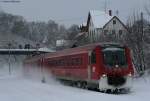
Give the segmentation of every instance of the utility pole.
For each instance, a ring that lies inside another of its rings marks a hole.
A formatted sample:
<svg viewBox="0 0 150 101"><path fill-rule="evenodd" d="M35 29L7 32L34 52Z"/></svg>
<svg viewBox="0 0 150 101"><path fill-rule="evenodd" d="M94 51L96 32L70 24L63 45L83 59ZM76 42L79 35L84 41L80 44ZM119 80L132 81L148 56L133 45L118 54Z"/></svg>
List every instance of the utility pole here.
<svg viewBox="0 0 150 101"><path fill-rule="evenodd" d="M107 12L107 0L105 0L104 6L104 10L106 14Z"/></svg>
<svg viewBox="0 0 150 101"><path fill-rule="evenodd" d="M11 68L11 61L10 60L11 56L10 51L11 47L11 43L9 41L8 46L9 51L8 49L9 53L8 56L9 54L8 59L8 67L9 75L11 75L11 71L12 73ZM20 3L22 1L18 0L0 0L0 3Z"/></svg>
<svg viewBox="0 0 150 101"><path fill-rule="evenodd" d="M143 31L143 12L141 12L141 30L142 36L144 34Z"/></svg>
<svg viewBox="0 0 150 101"><path fill-rule="evenodd" d="M141 28L142 40L141 39L142 43L143 44L144 42L144 33L143 26L144 28L143 16L143 12L141 12ZM142 72L146 71L145 70L145 65L144 52L143 45L142 46L141 49L142 47Z"/></svg>
<svg viewBox="0 0 150 101"><path fill-rule="evenodd" d="M116 16L119 17L119 10L116 10Z"/></svg>
<svg viewBox="0 0 150 101"><path fill-rule="evenodd" d="M10 61L11 63L10 58L11 57L10 54L11 43L8 43L9 55L8 59L8 63L9 67L8 66L9 71L9 75L11 75L11 65Z"/></svg>

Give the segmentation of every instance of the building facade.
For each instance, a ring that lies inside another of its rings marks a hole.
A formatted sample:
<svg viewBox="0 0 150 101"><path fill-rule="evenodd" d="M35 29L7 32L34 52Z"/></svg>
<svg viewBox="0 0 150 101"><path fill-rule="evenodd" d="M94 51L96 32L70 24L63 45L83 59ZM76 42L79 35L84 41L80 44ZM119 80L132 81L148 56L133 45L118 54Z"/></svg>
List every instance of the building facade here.
<svg viewBox="0 0 150 101"><path fill-rule="evenodd" d="M108 15L107 13L95 10L89 12L88 17L86 24L84 24L80 26L81 33L78 34L77 41L79 45L88 44L88 43L103 42L115 42L123 40L124 37L128 31L126 27L120 19L116 16L112 16L111 11L109 11Z"/></svg>

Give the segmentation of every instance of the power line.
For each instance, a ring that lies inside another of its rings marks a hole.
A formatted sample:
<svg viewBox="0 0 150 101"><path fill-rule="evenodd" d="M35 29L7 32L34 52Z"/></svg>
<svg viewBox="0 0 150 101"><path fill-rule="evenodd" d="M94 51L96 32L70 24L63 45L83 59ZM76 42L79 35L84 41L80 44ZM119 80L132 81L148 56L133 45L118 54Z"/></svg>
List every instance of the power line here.
<svg viewBox="0 0 150 101"><path fill-rule="evenodd" d="M61 22L68 21L73 21L82 20L86 18L84 17L76 17L78 18L74 18L64 19L60 19L56 20L58 19L55 20Z"/></svg>
<svg viewBox="0 0 150 101"><path fill-rule="evenodd" d="M82 16L80 17L75 18L63 19L57 19L59 20L55 19L55 20L60 22L64 22L77 21L82 20L83 21L88 17ZM122 12L116 11L120 13L117 15L122 14L127 14ZM150 16L146 13L146 12L142 14L148 16ZM96 16L101 16L99 14L97 15L93 15Z"/></svg>

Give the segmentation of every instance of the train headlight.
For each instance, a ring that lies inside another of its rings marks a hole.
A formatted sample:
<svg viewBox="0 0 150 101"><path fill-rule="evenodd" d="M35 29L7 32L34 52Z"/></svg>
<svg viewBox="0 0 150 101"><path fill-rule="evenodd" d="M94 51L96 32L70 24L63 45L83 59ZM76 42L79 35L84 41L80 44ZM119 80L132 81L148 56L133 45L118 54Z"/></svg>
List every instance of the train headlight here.
<svg viewBox="0 0 150 101"><path fill-rule="evenodd" d="M118 66L120 65L115 65L116 68L120 67Z"/></svg>
<svg viewBox="0 0 150 101"><path fill-rule="evenodd" d="M102 77L104 78L108 75L105 74L103 74Z"/></svg>
<svg viewBox="0 0 150 101"><path fill-rule="evenodd" d="M130 77L133 75L130 73L127 75Z"/></svg>

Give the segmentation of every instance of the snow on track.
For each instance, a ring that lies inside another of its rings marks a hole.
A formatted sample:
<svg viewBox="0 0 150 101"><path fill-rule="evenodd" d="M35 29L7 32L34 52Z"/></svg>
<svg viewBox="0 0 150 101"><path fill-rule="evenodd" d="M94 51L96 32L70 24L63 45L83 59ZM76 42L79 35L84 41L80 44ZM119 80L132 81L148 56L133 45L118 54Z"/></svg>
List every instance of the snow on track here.
<svg viewBox="0 0 150 101"><path fill-rule="evenodd" d="M0 79L0 101L82 101L117 101L149 101L150 97L150 88L149 83L150 85L150 79L148 78L135 80L134 85L133 89L132 87L132 92L128 94L122 94L118 95L112 94L108 94L92 91L82 89L78 88L68 87L70 86L64 86L54 81L53 82L53 83L48 84L44 83L44 84L37 81L29 80L19 76L1 76Z"/></svg>

